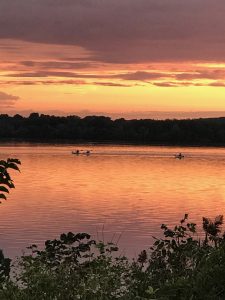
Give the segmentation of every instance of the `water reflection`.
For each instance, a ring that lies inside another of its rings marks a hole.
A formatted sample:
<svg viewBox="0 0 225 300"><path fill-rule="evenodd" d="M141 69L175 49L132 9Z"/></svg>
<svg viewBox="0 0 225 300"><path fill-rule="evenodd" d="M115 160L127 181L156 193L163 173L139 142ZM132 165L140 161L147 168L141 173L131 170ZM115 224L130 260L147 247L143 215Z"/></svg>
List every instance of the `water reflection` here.
<svg viewBox="0 0 225 300"><path fill-rule="evenodd" d="M200 222L202 216L213 217L224 212L225 186L224 182L225 172L225 149L185 148L134 146L107 146L89 145L45 146L16 145L0 147L0 158L15 157L22 161L21 174L14 174L16 189L11 192L9 200L0 206L0 216L1 248L6 249L6 254L13 256L20 253L21 249L34 242L41 244L44 240L58 236L61 232L74 231L85 231L106 240L117 239L121 236L119 244L126 254L134 256L141 249L150 245L152 235L159 235L161 223L175 224L187 211L190 215L192 220ZM74 148L89 148L94 151L88 156L79 156L71 154ZM174 159L174 153L184 152L185 158L181 160Z"/></svg>

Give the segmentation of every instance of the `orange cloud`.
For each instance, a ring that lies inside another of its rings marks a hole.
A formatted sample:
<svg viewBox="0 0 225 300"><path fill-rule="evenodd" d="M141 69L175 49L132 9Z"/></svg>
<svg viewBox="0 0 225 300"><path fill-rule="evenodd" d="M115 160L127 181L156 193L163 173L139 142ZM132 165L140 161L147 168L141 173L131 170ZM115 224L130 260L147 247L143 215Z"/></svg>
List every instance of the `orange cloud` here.
<svg viewBox="0 0 225 300"><path fill-rule="evenodd" d="M1 109L3 107L12 107L19 98L20 97L9 94L0 91L0 105Z"/></svg>

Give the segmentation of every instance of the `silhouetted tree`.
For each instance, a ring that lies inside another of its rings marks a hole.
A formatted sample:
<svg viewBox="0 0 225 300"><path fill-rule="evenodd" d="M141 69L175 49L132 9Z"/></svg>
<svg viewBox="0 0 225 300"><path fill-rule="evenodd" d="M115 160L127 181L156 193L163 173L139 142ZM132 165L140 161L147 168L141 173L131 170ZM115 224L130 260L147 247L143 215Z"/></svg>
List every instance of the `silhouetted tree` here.
<svg viewBox="0 0 225 300"><path fill-rule="evenodd" d="M29 117L25 118L17 114L13 117L6 115L0 115L0 139L34 140L38 141L51 140L91 141L134 142L151 144L180 145L215 145L213 146L225 145L225 118L199 119L175 120L153 120L149 119L133 120L118 119L114 120L108 117L102 116L89 116L82 118L75 116L59 117L35 113L31 113Z"/></svg>

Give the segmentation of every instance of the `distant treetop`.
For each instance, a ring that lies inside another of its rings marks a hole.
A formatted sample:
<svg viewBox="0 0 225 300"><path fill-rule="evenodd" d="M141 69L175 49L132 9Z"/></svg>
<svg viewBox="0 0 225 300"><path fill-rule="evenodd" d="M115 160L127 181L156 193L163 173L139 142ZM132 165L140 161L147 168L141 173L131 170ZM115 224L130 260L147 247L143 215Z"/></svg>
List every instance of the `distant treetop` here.
<svg viewBox="0 0 225 300"><path fill-rule="evenodd" d="M130 120L126 120L123 118L113 120L109 117L103 116L87 116L83 118L74 115L68 116L59 116L40 114L35 112L26 117L17 114L12 117L6 114L0 114L0 139L8 140L31 141L52 141L50 140L71 141L115 142L142 143L156 145L190 145L221 146L225 146L225 118L191 119L179 120L175 119L171 120L136 119Z"/></svg>

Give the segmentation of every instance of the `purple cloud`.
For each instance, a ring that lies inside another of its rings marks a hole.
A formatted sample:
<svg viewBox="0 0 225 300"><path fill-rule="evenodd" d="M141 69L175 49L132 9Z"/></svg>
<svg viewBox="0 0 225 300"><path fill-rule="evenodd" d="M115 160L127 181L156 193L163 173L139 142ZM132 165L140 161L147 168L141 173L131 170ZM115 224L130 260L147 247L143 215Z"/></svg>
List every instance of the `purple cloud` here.
<svg viewBox="0 0 225 300"><path fill-rule="evenodd" d="M112 63L126 63L160 61L225 61L225 40L223 40L225 24L225 4L223 0L214 1L210 0L172 0L168 1L162 0L125 0L121 1L109 0L105 1L93 0L40 0L36 1L26 0L15 1L9 0L0 0L0 39L12 39L50 44L73 45L82 47L89 51L91 60Z"/></svg>

